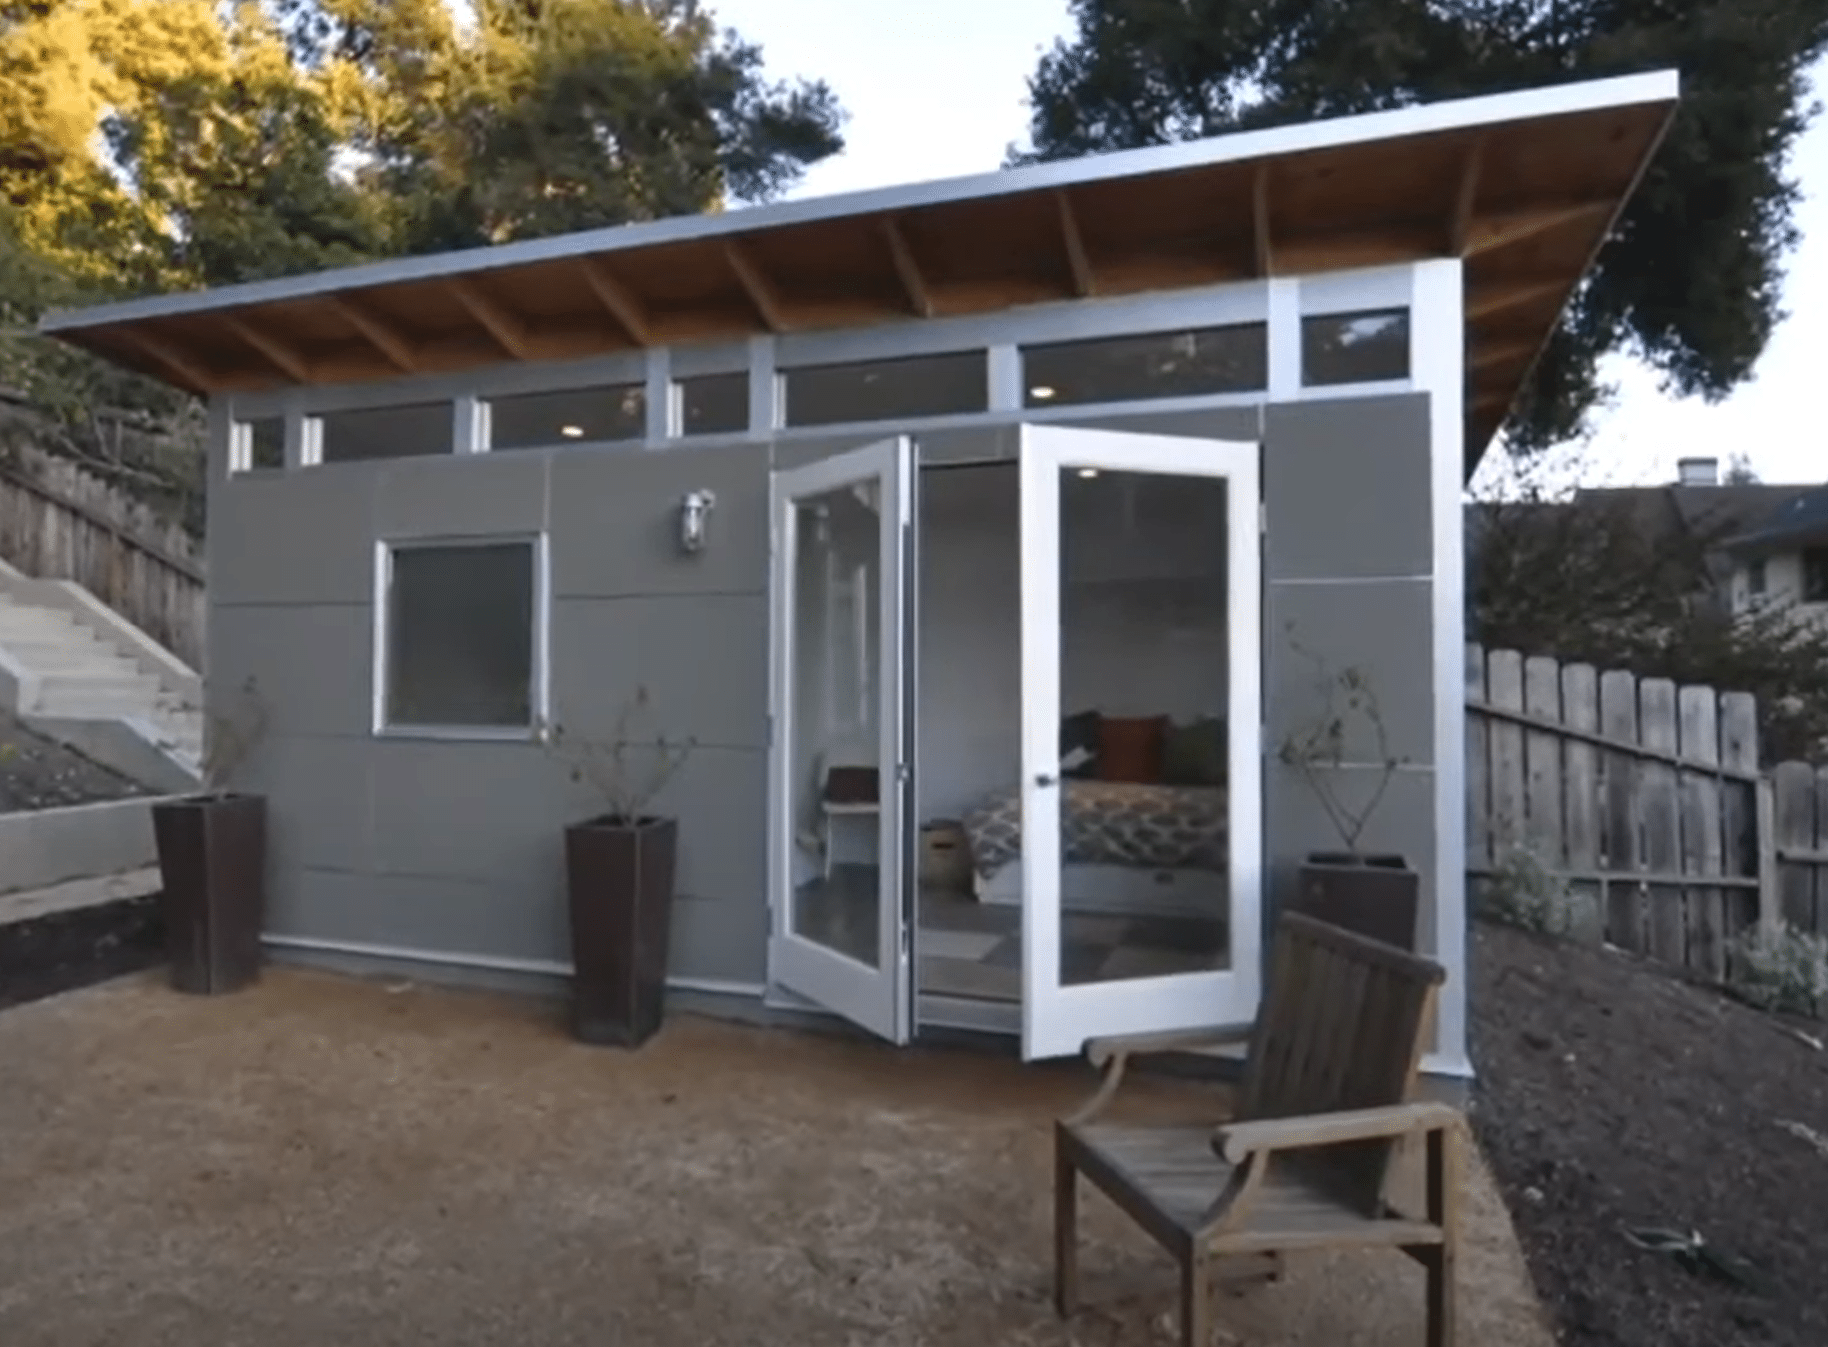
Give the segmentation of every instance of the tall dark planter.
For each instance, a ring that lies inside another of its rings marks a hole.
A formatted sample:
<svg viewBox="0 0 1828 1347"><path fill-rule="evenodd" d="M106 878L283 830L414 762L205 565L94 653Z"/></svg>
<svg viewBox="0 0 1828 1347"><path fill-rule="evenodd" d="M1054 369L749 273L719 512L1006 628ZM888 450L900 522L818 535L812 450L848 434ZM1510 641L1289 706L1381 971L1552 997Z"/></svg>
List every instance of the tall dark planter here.
<svg viewBox="0 0 1828 1347"><path fill-rule="evenodd" d="M1402 856L1312 852L1300 869L1293 909L1359 934L1412 951L1416 948L1419 899L1419 877Z"/></svg>
<svg viewBox="0 0 1828 1347"><path fill-rule="evenodd" d="M581 1041L625 1047L639 1047L659 1029L662 1021L676 857L677 823L667 818L624 819L606 816L568 827L565 842L573 967L573 1033Z"/></svg>
<svg viewBox="0 0 1828 1347"><path fill-rule="evenodd" d="M171 986L182 992L209 995L230 993L257 979L262 961L261 936L265 905L265 799L260 795L196 796L157 803L151 809L162 880L161 905L169 957Z"/></svg>

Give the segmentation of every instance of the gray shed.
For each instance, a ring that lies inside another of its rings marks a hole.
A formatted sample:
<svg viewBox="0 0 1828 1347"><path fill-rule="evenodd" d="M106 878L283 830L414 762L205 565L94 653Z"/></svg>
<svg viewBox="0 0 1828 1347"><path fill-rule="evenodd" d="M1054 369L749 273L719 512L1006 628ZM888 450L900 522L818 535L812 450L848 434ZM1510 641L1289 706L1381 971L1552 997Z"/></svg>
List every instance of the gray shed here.
<svg viewBox="0 0 1828 1347"><path fill-rule="evenodd" d="M560 833L593 806L539 743L544 724L601 739L639 688L650 698L634 734L698 740L654 806L680 821L669 987L708 1006L826 1010L897 1043L936 1026L1016 1034L1028 1058L1074 1053L1088 1036L1248 1021L1260 995L1264 923L1306 854L1339 845L1319 799L1277 749L1325 718L1320 676L1356 668L1376 694L1387 743L1349 716L1329 787L1354 809L1396 763L1361 845L1404 856L1421 876L1420 942L1450 969L1430 1069L1465 1074L1463 485L1668 124L1678 81L1664 72L1410 108L878 191L685 218L98 307L47 319L44 330L210 399L209 684L215 696L258 678L270 727L235 784L269 796L268 949L289 960L548 986L569 973ZM860 799L829 788L848 766L873 783Z"/></svg>

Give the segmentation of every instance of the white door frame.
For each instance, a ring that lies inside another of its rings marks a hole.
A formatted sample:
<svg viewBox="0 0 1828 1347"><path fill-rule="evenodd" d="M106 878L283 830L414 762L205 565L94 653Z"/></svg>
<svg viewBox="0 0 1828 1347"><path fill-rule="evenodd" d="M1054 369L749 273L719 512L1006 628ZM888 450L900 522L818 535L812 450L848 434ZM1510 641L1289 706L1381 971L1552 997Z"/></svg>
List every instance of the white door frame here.
<svg viewBox="0 0 1828 1347"><path fill-rule="evenodd" d="M912 439L902 435L770 475L771 536L768 821L768 889L771 914L767 980L895 1043L907 1043L912 1029L912 985L905 903L909 766L903 645L908 617L904 579L908 548L913 452ZM797 533L797 501L863 482L876 485L880 507L878 674L879 864L878 952L874 968L794 932L795 850L796 743L794 719Z"/></svg>
<svg viewBox="0 0 1828 1347"><path fill-rule="evenodd" d="M1262 826L1262 666L1260 480L1259 444L1079 428L1023 425L1020 438L1023 944L1023 1058L1029 1060L1077 1054L1089 1037L1179 1030L1249 1022L1259 999L1264 878ZM1060 593L1060 480L1063 470L1080 468L1223 478L1227 481L1228 699L1230 911L1229 966L1224 970L1061 986Z"/></svg>

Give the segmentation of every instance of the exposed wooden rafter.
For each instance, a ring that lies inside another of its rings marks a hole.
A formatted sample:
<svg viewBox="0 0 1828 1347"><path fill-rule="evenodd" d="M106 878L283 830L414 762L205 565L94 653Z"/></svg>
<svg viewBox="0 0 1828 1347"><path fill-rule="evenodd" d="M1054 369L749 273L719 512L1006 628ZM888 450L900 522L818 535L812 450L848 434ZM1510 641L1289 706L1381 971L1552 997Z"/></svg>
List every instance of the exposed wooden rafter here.
<svg viewBox="0 0 1828 1347"><path fill-rule="evenodd" d="M1063 189L1055 193L1063 244L1069 266L1075 296L1083 298L1097 294L1096 279L1069 196Z"/></svg>
<svg viewBox="0 0 1828 1347"><path fill-rule="evenodd" d="M765 326L773 333L781 333L789 330L784 308L777 288L761 268L748 246L739 239L730 239L725 246L726 258Z"/></svg>
<svg viewBox="0 0 1828 1347"><path fill-rule="evenodd" d="M1485 142L1482 137L1470 144L1461 167L1452 216L1449 223L1449 255L1460 257L1466 254L1470 240L1483 165Z"/></svg>
<svg viewBox="0 0 1828 1347"><path fill-rule="evenodd" d="M309 365L299 353L278 338L269 335L232 314L226 314L223 319L224 326L238 338L256 351L283 374L296 383L305 384L311 381Z"/></svg>
<svg viewBox="0 0 1828 1347"><path fill-rule="evenodd" d="M1540 342L1527 340L1496 341L1489 344L1475 347L1469 361L1469 367L1477 371L1498 368L1528 360L1537 352Z"/></svg>
<svg viewBox="0 0 1828 1347"><path fill-rule="evenodd" d="M150 336L139 330L123 327L111 331L108 335L118 339L165 370L176 382L194 392L203 393L214 391L220 383L188 353L164 339Z"/></svg>
<svg viewBox="0 0 1828 1347"><path fill-rule="evenodd" d="M1465 319L1469 322L1477 322L1507 311L1563 295L1569 288L1568 282L1560 279L1541 278L1531 280L1496 283L1473 287L1468 292L1465 303Z"/></svg>
<svg viewBox="0 0 1828 1347"><path fill-rule="evenodd" d="M646 346L651 345L651 328L645 308L633 292L598 259L585 259L582 266L585 279L598 300L637 345Z"/></svg>
<svg viewBox="0 0 1828 1347"><path fill-rule="evenodd" d="M1610 217L1616 207L1615 200L1574 202L1525 210L1498 213L1472 220L1462 255L1474 256L1523 241L1552 229L1577 223L1601 224Z"/></svg>
<svg viewBox="0 0 1828 1347"><path fill-rule="evenodd" d="M524 325L466 278L455 278L448 283L449 290L464 308L490 335L506 354L517 360L532 359L532 351Z"/></svg>
<svg viewBox="0 0 1828 1347"><path fill-rule="evenodd" d="M420 365L410 343L388 323L348 296L329 296L325 301L328 306L353 327L378 351L402 373L416 373Z"/></svg>
<svg viewBox="0 0 1828 1347"><path fill-rule="evenodd" d="M1252 232L1255 274L1260 277L1271 276L1274 266L1274 254L1271 230L1270 195L1270 163L1266 161L1259 165L1253 178L1252 193Z"/></svg>
<svg viewBox="0 0 1828 1347"><path fill-rule="evenodd" d="M913 310L919 317L932 318L934 311L932 298L922 273L896 218L892 214L882 217L882 229L890 250L892 260L904 291Z"/></svg>

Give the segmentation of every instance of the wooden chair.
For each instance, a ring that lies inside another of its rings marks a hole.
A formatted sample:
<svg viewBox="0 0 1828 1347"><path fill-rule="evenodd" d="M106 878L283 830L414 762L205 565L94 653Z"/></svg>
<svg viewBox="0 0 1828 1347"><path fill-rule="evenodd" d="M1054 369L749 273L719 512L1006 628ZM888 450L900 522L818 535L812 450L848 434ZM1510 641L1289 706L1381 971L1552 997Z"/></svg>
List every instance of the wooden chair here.
<svg viewBox="0 0 1828 1347"><path fill-rule="evenodd" d="M1285 913L1278 923L1265 1004L1250 1031L1092 1040L1087 1055L1106 1072L1098 1093L1078 1113L1057 1123L1055 1155L1056 1306L1064 1317L1077 1305L1076 1180L1082 1173L1177 1259L1181 1272L1182 1340L1186 1347L1208 1347L1216 1291L1226 1280L1277 1267L1283 1252L1351 1245L1399 1247L1427 1269L1427 1347L1450 1347L1454 1340L1454 1256L1461 1127L1459 1112L1443 1104L1408 1101L1419 1067L1423 1030L1445 972L1433 962L1299 914ZM1132 1057L1149 1053L1213 1053L1247 1034L1249 1047L1231 1121L1218 1126L1117 1125L1095 1121L1114 1094ZM1390 1160L1399 1144L1416 1140L1425 1147L1425 1211L1399 1214L1385 1199Z"/></svg>

